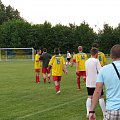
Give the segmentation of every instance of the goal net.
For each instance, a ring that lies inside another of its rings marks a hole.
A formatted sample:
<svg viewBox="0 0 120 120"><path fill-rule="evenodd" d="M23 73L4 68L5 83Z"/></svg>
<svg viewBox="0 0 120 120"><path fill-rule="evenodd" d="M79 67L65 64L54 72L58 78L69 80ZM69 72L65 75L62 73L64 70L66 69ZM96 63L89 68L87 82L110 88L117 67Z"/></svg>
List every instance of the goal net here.
<svg viewBox="0 0 120 120"><path fill-rule="evenodd" d="M34 60L34 48L0 48L0 61L4 61L19 60Z"/></svg>

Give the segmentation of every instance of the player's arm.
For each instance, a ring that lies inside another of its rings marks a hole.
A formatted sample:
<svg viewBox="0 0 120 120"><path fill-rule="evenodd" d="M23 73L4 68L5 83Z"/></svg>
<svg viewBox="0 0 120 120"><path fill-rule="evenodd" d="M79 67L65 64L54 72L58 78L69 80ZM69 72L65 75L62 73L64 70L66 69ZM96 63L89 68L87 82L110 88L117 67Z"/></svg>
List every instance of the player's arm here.
<svg viewBox="0 0 120 120"><path fill-rule="evenodd" d="M62 57L64 67L63 70L66 75L68 73L67 69L67 65L66 65L64 57Z"/></svg>
<svg viewBox="0 0 120 120"><path fill-rule="evenodd" d="M78 62L76 60L76 74L78 71Z"/></svg>
<svg viewBox="0 0 120 120"><path fill-rule="evenodd" d="M76 73L78 73L78 56L76 54Z"/></svg>
<svg viewBox="0 0 120 120"><path fill-rule="evenodd" d="M43 56L41 55L39 59L41 62L43 60Z"/></svg>
<svg viewBox="0 0 120 120"><path fill-rule="evenodd" d="M101 68L101 65L98 59L97 61L97 70L98 74Z"/></svg>
<svg viewBox="0 0 120 120"><path fill-rule="evenodd" d="M53 57L52 57L48 65L48 69L51 70L53 63Z"/></svg>
<svg viewBox="0 0 120 120"><path fill-rule="evenodd" d="M97 82L96 84L96 88L94 92L92 100L92 104L90 108L89 115L89 120L96 120L95 117L96 119L95 113L95 109L96 107L101 94L103 86L103 83L101 82Z"/></svg>
<svg viewBox="0 0 120 120"><path fill-rule="evenodd" d="M63 69L65 74L67 74L68 73L66 64L64 64L64 69Z"/></svg>

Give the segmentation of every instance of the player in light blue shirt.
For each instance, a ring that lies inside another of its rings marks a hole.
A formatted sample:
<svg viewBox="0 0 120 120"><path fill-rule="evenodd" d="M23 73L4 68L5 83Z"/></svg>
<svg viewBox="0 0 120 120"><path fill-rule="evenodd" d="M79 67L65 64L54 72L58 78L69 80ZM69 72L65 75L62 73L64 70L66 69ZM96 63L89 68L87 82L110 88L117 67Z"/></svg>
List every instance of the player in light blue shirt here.
<svg viewBox="0 0 120 120"><path fill-rule="evenodd" d="M89 120L96 120L95 111L96 106L102 90L103 86L104 85L105 85L106 95L106 110L107 110L104 116L104 119L102 120L120 120L120 44L116 44L118 45L114 45L111 49L110 53L110 57L112 58L114 65L115 65L118 72L118 74L116 71L113 65L111 64L107 65L102 68L101 69L98 75L97 81L96 84L96 88L93 96L92 103L89 113Z"/></svg>
<svg viewBox="0 0 120 120"><path fill-rule="evenodd" d="M120 109L120 81L112 64L109 64L102 68L101 69L98 76L97 81L98 82L100 82L104 84L105 85L106 93L106 110L116 110ZM120 59L119 61L115 61L113 62L116 66L119 72L120 70Z"/></svg>

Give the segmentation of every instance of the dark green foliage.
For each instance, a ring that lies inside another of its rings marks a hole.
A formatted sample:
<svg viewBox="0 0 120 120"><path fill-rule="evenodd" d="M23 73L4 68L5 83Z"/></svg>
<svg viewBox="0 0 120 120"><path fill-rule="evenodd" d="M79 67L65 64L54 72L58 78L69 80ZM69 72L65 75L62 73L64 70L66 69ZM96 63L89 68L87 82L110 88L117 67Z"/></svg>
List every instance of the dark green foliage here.
<svg viewBox="0 0 120 120"><path fill-rule="evenodd" d="M2 4L2 2L0 2L0 25L3 24L3 23L13 19L18 19L22 20L24 19L20 17L20 14L16 8L16 10L9 5L8 7L7 5L7 7Z"/></svg>
<svg viewBox="0 0 120 120"><path fill-rule="evenodd" d="M3 23L0 28L0 47L14 47L12 48L17 47L28 47L28 42L30 41L27 41L28 39L27 40L31 26L30 24L21 20L11 20L11 21Z"/></svg>
<svg viewBox="0 0 120 120"><path fill-rule="evenodd" d="M100 46L100 50L106 53L109 53L111 47L115 44L119 44L120 42L120 24L115 28L112 27L107 24L104 25L104 29L100 30L98 34L95 33L92 28L88 24L84 22L79 25L71 24L70 22L69 26L65 26L60 24L53 26L48 22L46 21L42 24L33 25L27 22L23 19L21 18L19 13L18 11L13 9L10 5L6 7L1 3L0 4L0 47L32 47L36 49L41 48L41 49L45 47L49 50L47 51L52 53L54 48L59 47L61 51L61 53L65 53L69 50L71 52L77 52L77 46L82 45L84 49L84 52L89 52L91 48L92 43L94 42L98 42Z"/></svg>
<svg viewBox="0 0 120 120"><path fill-rule="evenodd" d="M116 44L120 44L120 25L117 25L119 26L115 28L115 29L107 24L104 24L104 29L100 31L99 30L98 37L98 41L100 46L100 50L106 53L110 53L109 52L112 46Z"/></svg>

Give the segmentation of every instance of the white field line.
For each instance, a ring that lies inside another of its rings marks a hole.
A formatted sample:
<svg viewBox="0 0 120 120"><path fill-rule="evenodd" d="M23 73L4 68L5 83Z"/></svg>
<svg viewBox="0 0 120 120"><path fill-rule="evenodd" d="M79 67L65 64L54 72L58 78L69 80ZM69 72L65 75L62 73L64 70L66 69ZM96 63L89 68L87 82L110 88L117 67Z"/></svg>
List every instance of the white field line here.
<svg viewBox="0 0 120 120"><path fill-rule="evenodd" d="M87 96L84 96L80 98L69 102L64 102L66 103L62 104L49 108L36 112L29 114L26 115L21 117L16 118L16 120L23 119L34 115L42 113L48 111L61 107L75 102L80 100L86 97Z"/></svg>

